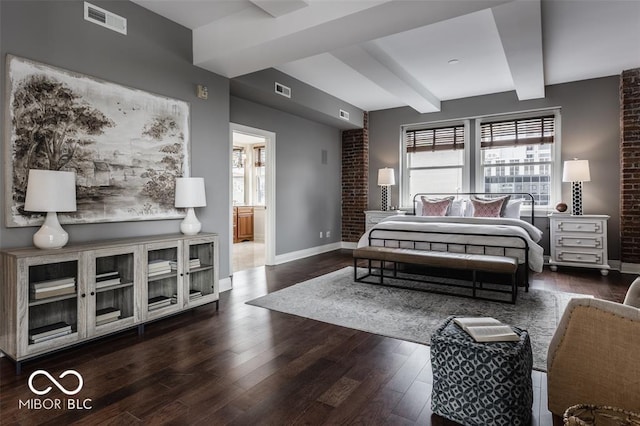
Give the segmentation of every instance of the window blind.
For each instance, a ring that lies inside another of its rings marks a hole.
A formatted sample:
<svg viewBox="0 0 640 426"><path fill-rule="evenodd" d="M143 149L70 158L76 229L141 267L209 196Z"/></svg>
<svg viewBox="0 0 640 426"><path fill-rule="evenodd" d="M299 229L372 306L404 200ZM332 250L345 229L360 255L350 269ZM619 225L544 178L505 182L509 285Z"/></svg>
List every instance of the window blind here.
<svg viewBox="0 0 640 426"><path fill-rule="evenodd" d="M255 161L254 163L255 167L261 167L266 165L266 155L265 146L257 146L259 147L254 147L254 151Z"/></svg>
<svg viewBox="0 0 640 426"><path fill-rule="evenodd" d="M539 117L495 122L488 122L480 124L481 130L481 148L505 147L521 145L553 143L555 134L555 116L551 115Z"/></svg>
<svg viewBox="0 0 640 426"><path fill-rule="evenodd" d="M405 133L405 144L407 153L413 153L427 151L451 150L464 149L464 125L437 128L408 130Z"/></svg>

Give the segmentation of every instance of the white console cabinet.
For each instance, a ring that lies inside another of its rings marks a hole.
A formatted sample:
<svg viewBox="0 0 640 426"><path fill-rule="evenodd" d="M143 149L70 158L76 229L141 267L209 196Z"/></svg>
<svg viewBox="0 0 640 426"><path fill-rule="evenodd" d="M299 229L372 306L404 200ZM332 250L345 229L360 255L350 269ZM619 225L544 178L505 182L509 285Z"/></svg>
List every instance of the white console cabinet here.
<svg viewBox="0 0 640 426"><path fill-rule="evenodd" d="M551 254L549 262L551 270L556 271L558 266L568 266L600 269L601 275L608 275L609 269L607 247L607 223L610 216L604 215L583 215L577 216L565 214L550 214L549 218L550 222L550 240Z"/></svg>
<svg viewBox="0 0 640 426"><path fill-rule="evenodd" d="M384 219L391 216L398 215L403 215L406 213L403 211L392 210L386 211L374 210L365 211L365 231L367 231L375 225Z"/></svg>
<svg viewBox="0 0 640 426"><path fill-rule="evenodd" d="M180 234L106 241L68 246L54 250L31 248L2 250L0 257L0 350L15 361L17 372L24 360L104 335L137 326L142 333L144 323L206 303L218 301L218 236L214 234L201 234L191 237Z"/></svg>

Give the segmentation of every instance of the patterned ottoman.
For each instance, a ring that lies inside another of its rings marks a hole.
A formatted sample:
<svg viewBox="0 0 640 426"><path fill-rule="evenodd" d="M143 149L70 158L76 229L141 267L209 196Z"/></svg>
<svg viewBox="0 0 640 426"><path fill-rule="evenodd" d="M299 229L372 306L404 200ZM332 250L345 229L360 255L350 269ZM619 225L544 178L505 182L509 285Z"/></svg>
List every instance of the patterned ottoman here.
<svg viewBox="0 0 640 426"><path fill-rule="evenodd" d="M528 333L513 326L514 331L521 337L519 342L503 342L477 343L449 317L443 325L438 328L431 338L431 357L433 372L432 409L433 413L468 426L505 425L514 426L530 424L533 397L532 382L532 350Z"/></svg>

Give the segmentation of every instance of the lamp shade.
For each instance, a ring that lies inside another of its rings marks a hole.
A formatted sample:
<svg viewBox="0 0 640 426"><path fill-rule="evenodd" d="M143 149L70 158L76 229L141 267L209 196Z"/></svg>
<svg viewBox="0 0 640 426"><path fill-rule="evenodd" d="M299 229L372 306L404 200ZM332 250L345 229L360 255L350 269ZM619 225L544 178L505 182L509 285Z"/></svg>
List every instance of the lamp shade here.
<svg viewBox="0 0 640 426"><path fill-rule="evenodd" d="M388 186L395 185L395 180L394 169L390 168L382 168L384 169L379 169L378 174L378 183L376 183L380 186Z"/></svg>
<svg viewBox="0 0 640 426"><path fill-rule="evenodd" d="M204 178L198 177L191 177L189 178L177 178L175 188L175 207L181 208L198 207L202 207L206 206L206 200Z"/></svg>
<svg viewBox="0 0 640 426"><path fill-rule="evenodd" d="M26 211L45 212L69 212L76 211L76 185L75 172L31 169L29 172L25 204L24 208Z"/></svg>
<svg viewBox="0 0 640 426"><path fill-rule="evenodd" d="M590 175L589 164L588 160L579 160L575 159L573 160L569 160L564 162L563 173L563 182L590 182Z"/></svg>

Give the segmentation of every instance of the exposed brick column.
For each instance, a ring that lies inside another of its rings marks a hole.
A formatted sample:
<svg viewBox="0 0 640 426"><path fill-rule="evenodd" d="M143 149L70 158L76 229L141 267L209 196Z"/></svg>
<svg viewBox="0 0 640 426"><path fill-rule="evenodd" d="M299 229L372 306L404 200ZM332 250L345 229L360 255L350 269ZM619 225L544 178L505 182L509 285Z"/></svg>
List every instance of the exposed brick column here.
<svg viewBox="0 0 640 426"><path fill-rule="evenodd" d="M368 200L369 141L368 128L368 115L365 111L362 129L342 131L342 241L349 242L357 242L365 230L365 217L364 212L367 208Z"/></svg>
<svg viewBox="0 0 640 426"><path fill-rule="evenodd" d="M621 222L621 261L625 263L640 264L640 68L623 71L620 81L620 103L621 137L620 155L621 159L621 203L620 208Z"/></svg>

